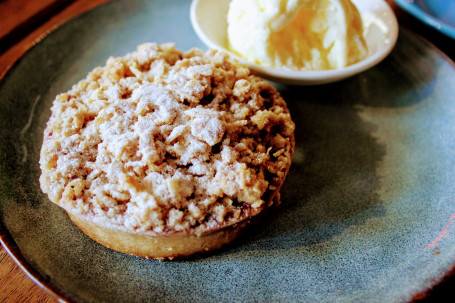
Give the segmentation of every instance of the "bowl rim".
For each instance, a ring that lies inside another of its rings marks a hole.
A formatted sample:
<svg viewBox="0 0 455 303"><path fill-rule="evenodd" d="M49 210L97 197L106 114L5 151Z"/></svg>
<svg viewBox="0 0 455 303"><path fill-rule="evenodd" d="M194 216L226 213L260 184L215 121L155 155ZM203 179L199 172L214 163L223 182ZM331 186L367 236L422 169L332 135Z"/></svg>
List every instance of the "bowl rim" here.
<svg viewBox="0 0 455 303"><path fill-rule="evenodd" d="M210 48L216 49L227 53L242 63L247 65L254 72L265 78L275 81L287 84L298 84L303 85L322 84L329 83L344 79L364 71L372 67L380 62L391 53L398 39L399 26L395 14L386 1L380 0L367 0L378 6L382 9L386 9L391 22L389 26L388 35L388 43L383 47L370 54L364 59L354 64L342 68L331 70L320 70L316 71L312 70L299 71L281 68L262 66L245 60L236 55L221 45L218 44L209 38L199 24L197 16L199 0L192 0L190 11L190 18L192 26L196 34L203 43Z"/></svg>

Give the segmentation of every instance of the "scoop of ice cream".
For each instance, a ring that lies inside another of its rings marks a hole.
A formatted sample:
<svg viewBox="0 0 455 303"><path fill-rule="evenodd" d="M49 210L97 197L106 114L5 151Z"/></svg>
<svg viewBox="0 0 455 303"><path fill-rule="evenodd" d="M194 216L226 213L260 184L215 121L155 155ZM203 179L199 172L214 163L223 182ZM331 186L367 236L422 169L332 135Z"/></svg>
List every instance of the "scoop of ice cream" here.
<svg viewBox="0 0 455 303"><path fill-rule="evenodd" d="M286 68L294 70L318 70L335 69L347 66L362 60L367 54L367 47L362 34L362 21L358 10L350 0L233 0L230 5L228 16L228 37L230 49L235 53L246 60L260 65Z"/></svg>

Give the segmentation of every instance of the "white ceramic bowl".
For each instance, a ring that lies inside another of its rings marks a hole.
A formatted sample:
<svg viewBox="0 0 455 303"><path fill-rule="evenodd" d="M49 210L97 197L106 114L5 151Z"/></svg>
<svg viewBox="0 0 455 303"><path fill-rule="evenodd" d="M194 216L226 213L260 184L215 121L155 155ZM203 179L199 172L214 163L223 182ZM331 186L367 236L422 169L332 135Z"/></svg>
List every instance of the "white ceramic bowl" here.
<svg viewBox="0 0 455 303"><path fill-rule="evenodd" d="M247 64L255 73L270 80L286 84L307 85L321 84L333 82L352 76L368 69L379 63L391 52L398 38L398 25L397 20L392 10L384 0L352 0L359 10L364 24L364 34L369 50L368 56L363 60L355 64L340 69L316 71L295 71L278 68L273 68L259 65L246 61L232 53L227 48L227 16L230 0L193 0L190 12L191 23L196 33L199 37L209 48L213 48L225 51L243 63Z"/></svg>

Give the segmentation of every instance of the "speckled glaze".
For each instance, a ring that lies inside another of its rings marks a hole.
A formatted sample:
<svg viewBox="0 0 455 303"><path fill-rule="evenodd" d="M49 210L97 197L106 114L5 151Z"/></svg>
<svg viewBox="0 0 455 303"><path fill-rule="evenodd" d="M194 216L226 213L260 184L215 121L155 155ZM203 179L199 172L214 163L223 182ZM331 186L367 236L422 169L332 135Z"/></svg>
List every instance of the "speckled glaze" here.
<svg viewBox="0 0 455 303"><path fill-rule="evenodd" d="M0 83L0 231L3 243L37 282L69 301L92 302L364 302L405 302L438 282L455 264L455 227L450 227L437 243L428 247L441 233L455 212L455 102L455 68L451 62L428 44L407 31L401 31L397 46L390 56L375 68L342 82L318 87L278 87L289 106L296 124L296 152L289 176L282 191L282 205L270 213L243 238L221 252L187 260L162 262L129 256L108 249L92 241L76 228L60 208L49 201L39 188L39 151L52 100L57 93L65 91L97 65L102 65L110 55L123 55L145 41L175 41L178 48L203 47L191 29L188 13L190 1L124 1L110 3L70 22L48 36L24 56Z"/></svg>

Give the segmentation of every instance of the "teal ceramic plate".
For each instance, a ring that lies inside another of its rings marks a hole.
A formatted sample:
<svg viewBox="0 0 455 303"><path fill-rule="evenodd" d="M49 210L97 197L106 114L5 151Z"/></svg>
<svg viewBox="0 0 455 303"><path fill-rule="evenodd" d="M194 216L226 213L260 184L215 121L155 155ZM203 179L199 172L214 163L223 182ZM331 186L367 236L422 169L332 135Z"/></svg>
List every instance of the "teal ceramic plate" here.
<svg viewBox="0 0 455 303"><path fill-rule="evenodd" d="M178 48L203 47L191 28L189 17L190 1L158 1L122 0L105 5L62 26L31 49L11 70L0 84L0 228L2 241L7 249L35 281L61 298L72 301L95 302L283 302L298 301L321 302L399 302L411 300L413 296L427 291L452 269L455 263L455 232L449 223L455 211L455 102L455 67L447 58L429 44L407 31L402 31L393 53L376 67L345 81L318 87L277 87L288 102L296 125L296 151L289 177L282 191L283 203L244 238L222 252L182 261L162 262L138 258L115 252L92 241L76 228L62 210L50 202L39 188L38 180L40 173L38 163L43 131L50 114L51 102L56 94L67 90L96 66L102 65L110 55L123 55L145 41L175 41Z"/></svg>
<svg viewBox="0 0 455 303"><path fill-rule="evenodd" d="M453 0L404 0L395 0L396 3L402 8L423 22L440 32L454 39L455 39L455 1Z"/></svg>

